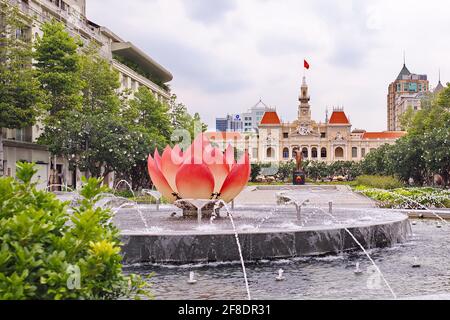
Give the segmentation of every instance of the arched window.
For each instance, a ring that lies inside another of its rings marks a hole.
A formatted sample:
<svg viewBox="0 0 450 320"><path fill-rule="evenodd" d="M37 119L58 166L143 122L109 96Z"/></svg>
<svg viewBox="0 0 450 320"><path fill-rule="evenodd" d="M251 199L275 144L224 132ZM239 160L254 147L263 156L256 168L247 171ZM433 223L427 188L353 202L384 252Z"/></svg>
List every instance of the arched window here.
<svg viewBox="0 0 450 320"><path fill-rule="evenodd" d="M305 159L309 158L309 153L308 148L304 147L302 150L303 158Z"/></svg>
<svg viewBox="0 0 450 320"><path fill-rule="evenodd" d="M322 149L321 147L321 158L327 158L327 150L324 146Z"/></svg>
<svg viewBox="0 0 450 320"><path fill-rule="evenodd" d="M275 152L274 148L271 147L267 149L267 153L266 154L268 159L274 158L275 154Z"/></svg>
<svg viewBox="0 0 450 320"><path fill-rule="evenodd" d="M337 147L335 150L335 158L344 158L344 151L342 147Z"/></svg>
<svg viewBox="0 0 450 320"><path fill-rule="evenodd" d="M317 148L313 147L315 148L312 148L311 153L311 155L313 159L317 159L318 157L318 152Z"/></svg>
<svg viewBox="0 0 450 320"><path fill-rule="evenodd" d="M289 155L290 153L288 148L284 148L283 151L283 157L284 159L288 159L289 157Z"/></svg>
<svg viewBox="0 0 450 320"><path fill-rule="evenodd" d="M358 156L358 148L356 147L352 147L352 158L357 158Z"/></svg>
<svg viewBox="0 0 450 320"><path fill-rule="evenodd" d="M292 152L292 157L295 158L297 157L297 154L299 150L298 148L294 148Z"/></svg>

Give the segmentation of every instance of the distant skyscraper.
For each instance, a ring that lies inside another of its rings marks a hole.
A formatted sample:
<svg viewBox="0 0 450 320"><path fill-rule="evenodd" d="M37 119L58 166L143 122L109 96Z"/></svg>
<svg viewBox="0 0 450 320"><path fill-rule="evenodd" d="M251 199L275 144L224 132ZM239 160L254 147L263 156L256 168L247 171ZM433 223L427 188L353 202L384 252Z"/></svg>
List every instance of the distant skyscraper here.
<svg viewBox="0 0 450 320"><path fill-rule="evenodd" d="M243 130L243 122L241 118L241 115L227 115L226 117L222 118L216 118L216 131L221 132L242 132Z"/></svg>
<svg viewBox="0 0 450 320"><path fill-rule="evenodd" d="M241 114L229 115L225 117L220 118L216 118L216 130L219 132L228 132L232 131L241 132L257 132L259 124L263 118L264 114L268 111L274 111L275 109L270 107L261 100L246 112Z"/></svg>
<svg viewBox="0 0 450 320"><path fill-rule="evenodd" d="M420 101L426 93L429 93L429 82L426 75L414 74L409 71L405 63L402 69L396 80L389 85L387 101L387 113L388 131L398 131L402 130L400 121L402 115L406 110L405 106L411 105L420 110ZM412 103L405 102L409 99Z"/></svg>

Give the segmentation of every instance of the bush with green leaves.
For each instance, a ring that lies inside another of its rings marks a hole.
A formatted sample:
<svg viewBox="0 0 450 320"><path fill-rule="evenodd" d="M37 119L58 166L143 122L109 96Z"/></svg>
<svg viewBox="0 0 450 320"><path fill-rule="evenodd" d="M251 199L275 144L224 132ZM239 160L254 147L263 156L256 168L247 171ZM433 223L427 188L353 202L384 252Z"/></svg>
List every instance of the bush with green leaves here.
<svg viewBox="0 0 450 320"><path fill-rule="evenodd" d="M95 205L105 190L101 185L101 180L92 178L84 181L84 186L80 192L82 197L77 206L68 211L67 203L60 202L52 193L37 190L32 178L36 172L33 164L18 163L17 178L0 178L0 300L21 300L30 299L34 300L73 299L102 299L135 298L141 295L148 295L145 282L135 275L124 276L121 263L119 231L111 222L111 212Z"/></svg>
<svg viewBox="0 0 450 320"><path fill-rule="evenodd" d="M355 190L377 201L379 206L385 208L423 209L425 208L450 208L450 191L441 189L429 188L401 188L390 190L385 190L363 186L357 186Z"/></svg>
<svg viewBox="0 0 450 320"><path fill-rule="evenodd" d="M382 189L389 189L387 190L393 189L400 188L404 186L402 182L396 178L391 176L364 175L356 178L354 184L359 186L363 186Z"/></svg>

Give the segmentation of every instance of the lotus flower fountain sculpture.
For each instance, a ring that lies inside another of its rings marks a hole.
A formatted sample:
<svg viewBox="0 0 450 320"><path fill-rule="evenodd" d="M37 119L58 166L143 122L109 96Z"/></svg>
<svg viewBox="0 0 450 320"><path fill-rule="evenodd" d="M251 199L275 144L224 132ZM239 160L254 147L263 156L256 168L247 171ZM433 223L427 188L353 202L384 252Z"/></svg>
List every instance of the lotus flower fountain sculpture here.
<svg viewBox="0 0 450 320"><path fill-rule="evenodd" d="M200 134L188 148L183 152L177 144L173 149L168 145L161 155L156 149L153 158L150 154L148 161L148 169L151 179L155 186L167 201L183 209L183 215L188 216L197 216L197 209L191 204L192 200L222 200L227 203L231 201L242 192L248 181L250 174L249 154L245 151L243 157L236 162L234 155L234 149L230 144L224 153L218 148L213 146L204 134ZM212 215L215 203L212 201L203 208L202 214L207 217Z"/></svg>

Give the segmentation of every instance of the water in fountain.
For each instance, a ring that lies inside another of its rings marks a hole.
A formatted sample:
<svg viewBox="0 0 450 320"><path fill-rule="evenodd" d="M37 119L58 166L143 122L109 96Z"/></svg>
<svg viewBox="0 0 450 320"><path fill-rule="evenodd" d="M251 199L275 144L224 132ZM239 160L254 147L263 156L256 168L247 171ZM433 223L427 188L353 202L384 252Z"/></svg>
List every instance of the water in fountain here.
<svg viewBox="0 0 450 320"><path fill-rule="evenodd" d="M397 296L383 274L378 266L370 255L364 247L347 227L344 227L345 232L350 235L350 236L358 246L364 253L370 261L382 278L384 282L390 291L395 300L396 298L397 300ZM328 216L333 220L334 220L334 223L339 224L339 220L330 212L328 212L323 209L319 207L313 206L315 209L319 210L324 214ZM299 202L291 196L283 193L283 197L290 199L292 203L299 204ZM305 202L307 201L303 200L305 204Z"/></svg>
<svg viewBox="0 0 450 320"><path fill-rule="evenodd" d="M141 220L143 223L145 230L145 232L149 232L150 229L148 224L138 202L134 200L131 200L127 199L127 201L130 201L133 205L134 207L137 211ZM114 192L116 192L118 188L121 184L125 184L128 188L131 193L135 196L134 190L129 182L125 180L120 180L116 185L115 189L114 187ZM118 214L116 213L126 205L124 204L120 206L119 206L118 210L115 211L114 214ZM120 199L120 197L118 197L113 194L111 196L115 199Z"/></svg>
<svg viewBox="0 0 450 320"><path fill-rule="evenodd" d="M143 189L142 192L144 194L150 195L154 200L155 198L156 206L156 210L159 211L161 202L162 195L159 191L153 190Z"/></svg>
<svg viewBox="0 0 450 320"><path fill-rule="evenodd" d="M243 271L245 284L248 298L248 300L252 300L249 286L247 274L241 246L238 233L236 227L233 217L233 216L228 207L226 203L222 200L221 200L217 203L221 203L225 209L227 213L228 218L229 218L233 228L238 249L240 257L242 269Z"/></svg>
<svg viewBox="0 0 450 320"><path fill-rule="evenodd" d="M353 234L348 228L344 228L344 229L350 236L361 249L370 261L382 278L384 282L390 291L395 300L396 298L397 300L397 296L390 285L386 279L384 275L378 266L368 252L364 247L357 239ZM328 215L333 219L337 221L336 217L330 213L322 209L317 207L317 209L321 210L324 214Z"/></svg>

